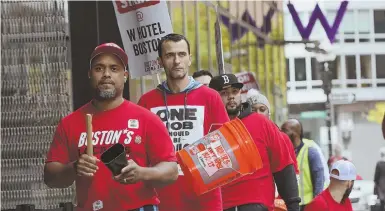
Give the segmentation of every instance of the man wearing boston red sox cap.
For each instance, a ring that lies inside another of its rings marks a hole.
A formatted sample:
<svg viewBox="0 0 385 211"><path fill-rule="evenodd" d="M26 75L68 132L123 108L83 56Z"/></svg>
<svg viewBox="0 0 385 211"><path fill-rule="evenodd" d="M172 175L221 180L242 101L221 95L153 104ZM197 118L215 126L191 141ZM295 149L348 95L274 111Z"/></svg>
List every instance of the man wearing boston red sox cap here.
<svg viewBox="0 0 385 211"><path fill-rule="evenodd" d="M222 195L223 207L225 211L272 211L274 207L274 200L275 190L274 181L276 182L279 194L285 202L288 211L298 211L300 199L298 195L298 190L297 181L292 159L289 151L277 126L265 116L258 113L252 112L251 107L248 103L241 103L241 91L243 84L238 81L236 76L232 74L223 74L213 78L208 87L215 89L220 95L227 112L230 119L240 118L243 123L249 132L255 143L261 156L263 164L263 168L250 175L245 176L234 181L222 187Z"/></svg>
<svg viewBox="0 0 385 211"><path fill-rule="evenodd" d="M343 160L339 160L332 165L330 173L330 184L328 188L322 192L310 203L305 207L305 211L352 211L352 205L349 196L353 188L357 175L356 169L354 165L349 161Z"/></svg>
<svg viewBox="0 0 385 211"><path fill-rule="evenodd" d="M51 188L65 188L76 182L77 211L103 210L120 211L156 211L159 201L154 188L170 184L176 180L178 171L176 161L175 151L167 130L162 121L149 111L123 98L123 88L128 76L127 68L128 58L124 50L114 43L105 43L95 48L90 58L90 68L88 72L89 80L93 93L93 100L64 118L59 122L50 148L48 152L44 172L44 181ZM114 176L104 163L99 160L105 150L116 144L121 144L127 149L125 155L128 159L127 164L118 175ZM86 127L85 114L91 114L93 118L92 125L93 131L92 135L93 155L85 154L86 144Z"/></svg>

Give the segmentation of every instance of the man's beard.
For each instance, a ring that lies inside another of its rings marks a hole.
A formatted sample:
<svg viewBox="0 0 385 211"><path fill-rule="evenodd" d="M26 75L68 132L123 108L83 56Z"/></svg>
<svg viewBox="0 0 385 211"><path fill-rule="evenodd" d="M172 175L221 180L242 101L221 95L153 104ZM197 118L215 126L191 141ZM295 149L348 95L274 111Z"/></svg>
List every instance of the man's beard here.
<svg viewBox="0 0 385 211"><path fill-rule="evenodd" d="M167 76L169 78L174 80L178 80L182 79L186 77L187 72L184 72L184 73L180 75L179 73L175 73L171 71L168 71Z"/></svg>
<svg viewBox="0 0 385 211"><path fill-rule="evenodd" d="M226 106L226 110L228 114L228 116L238 116L240 113L242 106L240 103L235 109L228 109Z"/></svg>
<svg viewBox="0 0 385 211"><path fill-rule="evenodd" d="M342 198L341 203L344 203L346 199L348 199L350 194L352 191L354 184L354 182L351 187L346 190Z"/></svg>
<svg viewBox="0 0 385 211"><path fill-rule="evenodd" d="M296 139L293 133L289 133L291 134L287 134L292 143L295 144L295 141Z"/></svg>
<svg viewBox="0 0 385 211"><path fill-rule="evenodd" d="M116 95L116 89L110 90L104 90L96 89L96 96L95 94L96 99L101 101L106 100L108 100L114 98Z"/></svg>

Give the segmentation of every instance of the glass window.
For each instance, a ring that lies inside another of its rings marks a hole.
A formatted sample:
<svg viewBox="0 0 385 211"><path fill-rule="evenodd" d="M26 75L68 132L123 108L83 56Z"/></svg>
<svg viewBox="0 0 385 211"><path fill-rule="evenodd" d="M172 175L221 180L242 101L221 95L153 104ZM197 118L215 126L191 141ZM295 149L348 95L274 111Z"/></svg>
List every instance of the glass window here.
<svg viewBox="0 0 385 211"><path fill-rule="evenodd" d="M360 34L369 34L370 32L370 17L369 10L358 10L357 25L359 35Z"/></svg>
<svg viewBox="0 0 385 211"><path fill-rule="evenodd" d="M294 60L295 64L295 81L306 81L306 62L305 58L297 58Z"/></svg>
<svg viewBox="0 0 385 211"><path fill-rule="evenodd" d="M342 31L346 34L354 34L356 22L355 24L354 19L354 15L353 11L351 11L347 10L344 16L342 21L341 26ZM333 23L334 23L335 16L334 16L332 24Z"/></svg>
<svg viewBox="0 0 385 211"><path fill-rule="evenodd" d="M376 72L377 78L385 78L385 54L381 55L376 55Z"/></svg>
<svg viewBox="0 0 385 211"><path fill-rule="evenodd" d="M326 12L326 16L329 26L331 26L333 24L336 17L336 10L327 10ZM339 32L339 29L338 30Z"/></svg>
<svg viewBox="0 0 385 211"><path fill-rule="evenodd" d="M285 19L284 24L284 30L285 36L292 36L293 34L293 29L292 25L294 24L295 25L292 19L292 17L290 13L284 15Z"/></svg>
<svg viewBox="0 0 385 211"><path fill-rule="evenodd" d="M318 63L316 59L317 58L311 58L311 64L312 76L312 80L322 80L321 75L322 69L318 68L317 67Z"/></svg>
<svg viewBox="0 0 385 211"><path fill-rule="evenodd" d="M340 78L340 74L341 70L340 72L341 67L340 56L337 56L335 60L331 63L330 69L332 72L332 79L338 79Z"/></svg>
<svg viewBox="0 0 385 211"><path fill-rule="evenodd" d="M371 79L372 77L372 72L371 59L371 55L362 55L360 56L361 74L361 78L364 79Z"/></svg>
<svg viewBox="0 0 385 211"><path fill-rule="evenodd" d="M375 33L385 33L385 10L374 10L374 24L375 30L374 28Z"/></svg>
<svg viewBox="0 0 385 211"><path fill-rule="evenodd" d="M346 63L346 67L347 79L357 79L356 70L356 60L354 55L350 55L345 57Z"/></svg>
<svg viewBox="0 0 385 211"><path fill-rule="evenodd" d="M290 81L290 68L289 59L286 59L286 80L289 81Z"/></svg>

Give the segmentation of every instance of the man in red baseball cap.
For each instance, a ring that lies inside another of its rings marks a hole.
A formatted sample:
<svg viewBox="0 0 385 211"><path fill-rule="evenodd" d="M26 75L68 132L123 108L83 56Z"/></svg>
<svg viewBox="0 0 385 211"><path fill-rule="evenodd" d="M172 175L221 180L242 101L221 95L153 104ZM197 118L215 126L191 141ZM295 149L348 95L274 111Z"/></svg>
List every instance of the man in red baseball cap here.
<svg viewBox="0 0 385 211"><path fill-rule="evenodd" d="M165 186L177 180L178 172L174 148L166 127L158 117L146 109L128 101L123 98L123 88L128 76L127 68L128 58L125 52L117 45L113 43L107 43L96 47L91 56L88 74L91 86L94 91L92 101L62 119L59 123L47 156L44 173L44 181L49 187L58 188L69 187L76 180L77 211L101 210L126 211L157 211L159 202L154 188ZM103 152L117 143L124 145L128 161L128 165L122 169L120 175L113 176L110 170L99 160ZM86 134L85 114L93 114L93 132L92 136L94 156L86 155Z"/></svg>
<svg viewBox="0 0 385 211"><path fill-rule="evenodd" d="M128 57L124 50L114 43L105 43L100 45L95 48L91 55L90 62L90 69L91 67L91 63L93 59L102 54L112 54L119 58L121 61L125 69L126 70L128 63Z"/></svg>

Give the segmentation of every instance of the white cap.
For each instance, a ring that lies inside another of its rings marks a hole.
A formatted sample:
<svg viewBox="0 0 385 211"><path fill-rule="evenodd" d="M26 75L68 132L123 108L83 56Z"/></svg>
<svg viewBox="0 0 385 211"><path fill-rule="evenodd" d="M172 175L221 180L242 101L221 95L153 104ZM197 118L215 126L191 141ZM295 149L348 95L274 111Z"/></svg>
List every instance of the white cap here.
<svg viewBox="0 0 385 211"><path fill-rule="evenodd" d="M356 167L349 161L343 160L339 160L333 164L331 170L330 177L337 179L337 180L346 181L356 180L357 175L356 171ZM332 173L334 171L332 170L337 170L339 175L336 175Z"/></svg>

